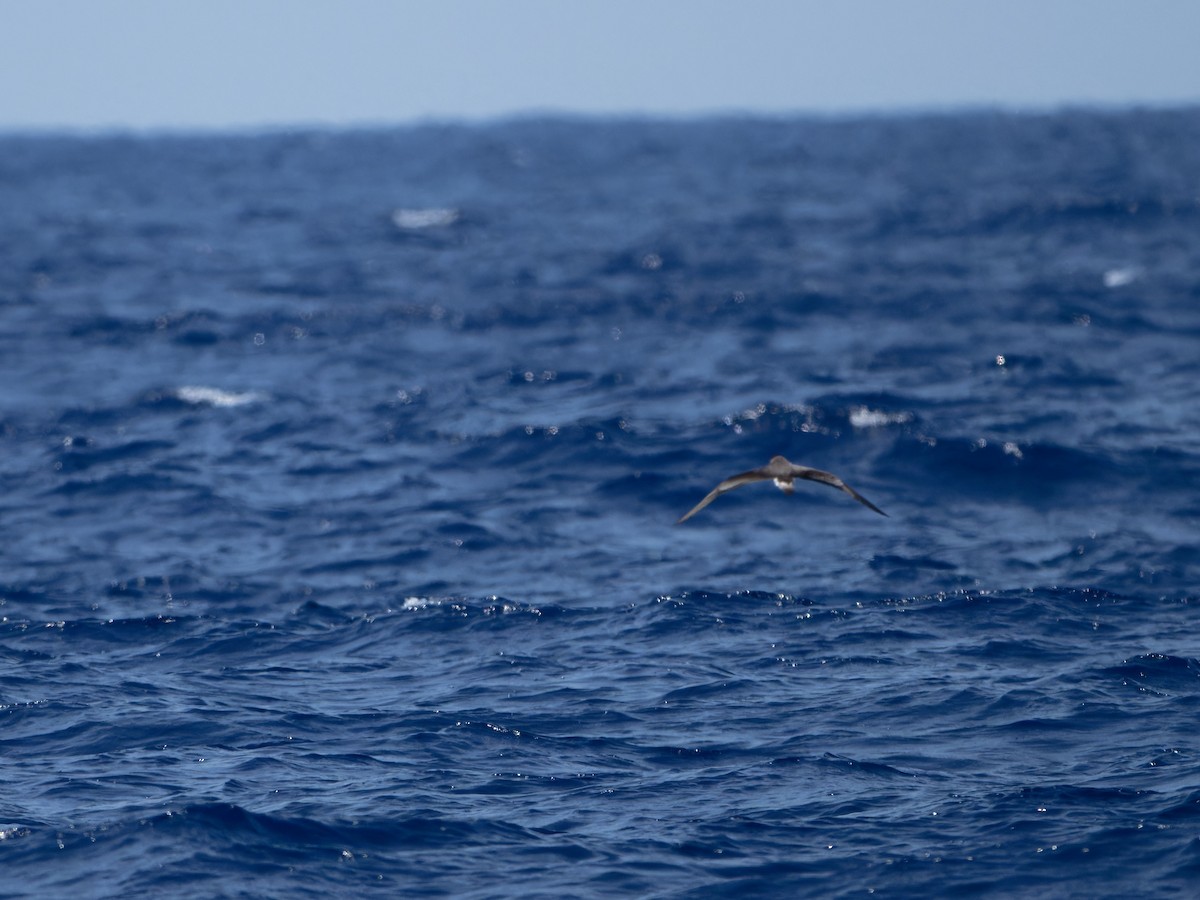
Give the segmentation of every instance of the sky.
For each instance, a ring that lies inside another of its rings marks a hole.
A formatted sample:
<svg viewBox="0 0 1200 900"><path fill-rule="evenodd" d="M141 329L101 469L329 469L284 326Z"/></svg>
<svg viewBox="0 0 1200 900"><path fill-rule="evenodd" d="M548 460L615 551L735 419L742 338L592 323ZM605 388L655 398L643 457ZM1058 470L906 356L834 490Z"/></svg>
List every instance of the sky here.
<svg viewBox="0 0 1200 900"><path fill-rule="evenodd" d="M683 116L733 112L759 114L892 112L971 107L1041 109L1072 105L1178 105L1200 103L1200 2L1193 0L572 0L0 0L0 130L80 129L237 129L322 125L375 125L430 120L475 120L544 112Z"/></svg>

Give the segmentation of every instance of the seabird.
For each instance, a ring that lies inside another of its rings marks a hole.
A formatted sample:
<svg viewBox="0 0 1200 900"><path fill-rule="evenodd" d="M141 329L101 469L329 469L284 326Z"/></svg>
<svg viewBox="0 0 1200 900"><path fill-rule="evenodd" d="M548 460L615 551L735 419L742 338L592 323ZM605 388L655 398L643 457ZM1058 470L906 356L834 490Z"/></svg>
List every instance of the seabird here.
<svg viewBox="0 0 1200 900"><path fill-rule="evenodd" d="M746 484L761 481L772 480L779 489L789 494L794 491L794 481L798 478L820 482L843 491L868 508L882 515L886 514L832 473L795 464L778 454L765 466L727 478L721 482L693 508L679 519L676 524L682 523L713 502L719 495Z"/></svg>

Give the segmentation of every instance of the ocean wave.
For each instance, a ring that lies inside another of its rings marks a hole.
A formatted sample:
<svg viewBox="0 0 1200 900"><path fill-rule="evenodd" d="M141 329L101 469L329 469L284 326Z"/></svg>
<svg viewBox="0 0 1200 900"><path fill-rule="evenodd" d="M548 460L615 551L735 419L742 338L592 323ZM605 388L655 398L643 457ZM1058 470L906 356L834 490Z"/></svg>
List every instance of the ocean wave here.
<svg viewBox="0 0 1200 900"><path fill-rule="evenodd" d="M2 696L0 840L7 889L32 895L185 893L494 895L515 886L552 896L861 893L1189 893L1197 879L1190 839L1199 773L1189 744L1198 700L1195 362L1197 261L1178 231L1195 220L1200 114L1185 109L818 119L551 120L279 134L3 137L0 300L6 403L0 415ZM888 512L886 519L817 484L784 496L769 483L731 493L680 528L673 523L720 480L780 455L836 473Z"/></svg>

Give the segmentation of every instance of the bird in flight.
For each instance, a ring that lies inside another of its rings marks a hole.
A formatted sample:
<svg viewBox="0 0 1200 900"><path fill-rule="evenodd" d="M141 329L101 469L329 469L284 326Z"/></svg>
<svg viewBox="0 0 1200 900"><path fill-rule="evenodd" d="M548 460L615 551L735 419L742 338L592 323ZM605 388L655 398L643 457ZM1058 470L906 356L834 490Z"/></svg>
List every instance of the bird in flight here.
<svg viewBox="0 0 1200 900"><path fill-rule="evenodd" d="M790 494L794 491L796 479L805 479L819 482L843 491L868 508L881 515L888 515L833 474L828 472L795 464L781 456L774 456L767 465L723 480L691 510L677 520L676 524L682 523L710 504L721 494L746 484L761 481L773 480L778 489Z"/></svg>

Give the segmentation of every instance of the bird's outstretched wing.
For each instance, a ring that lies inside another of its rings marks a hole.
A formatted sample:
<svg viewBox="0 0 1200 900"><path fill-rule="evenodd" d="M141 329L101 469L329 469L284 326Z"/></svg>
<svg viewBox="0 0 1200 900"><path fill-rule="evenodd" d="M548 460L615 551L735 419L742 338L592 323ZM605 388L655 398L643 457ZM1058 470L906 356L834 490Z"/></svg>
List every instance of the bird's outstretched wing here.
<svg viewBox="0 0 1200 900"><path fill-rule="evenodd" d="M693 508L679 519L676 524L682 523L710 504L723 493L745 484L773 479L779 487L790 493L794 479L799 478L819 482L845 492L858 502L880 515L888 515L832 473L792 463L782 456L774 456L766 466L733 476L721 482Z"/></svg>
<svg viewBox="0 0 1200 900"><path fill-rule="evenodd" d="M832 473L799 465L792 464L792 477L802 478L819 482L843 491L868 508L881 515L888 515Z"/></svg>
<svg viewBox="0 0 1200 900"><path fill-rule="evenodd" d="M695 506L688 512L678 519L676 524L680 524L693 516L712 502L723 493L746 484L771 479L775 476L764 471L764 467L739 474L726 479L721 482Z"/></svg>

